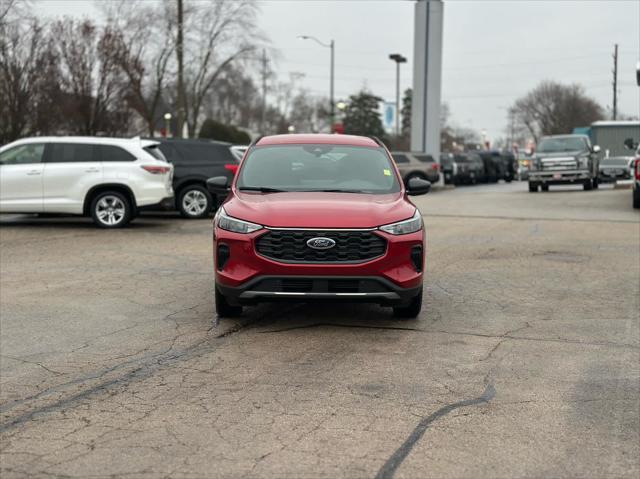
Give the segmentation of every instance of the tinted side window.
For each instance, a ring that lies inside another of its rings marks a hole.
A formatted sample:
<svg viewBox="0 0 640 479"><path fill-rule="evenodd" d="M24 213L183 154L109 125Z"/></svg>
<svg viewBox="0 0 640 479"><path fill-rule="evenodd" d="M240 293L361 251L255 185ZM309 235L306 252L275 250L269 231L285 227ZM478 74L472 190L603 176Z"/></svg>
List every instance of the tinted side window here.
<svg viewBox="0 0 640 479"><path fill-rule="evenodd" d="M231 155L229 151L228 156L224 154L223 150L213 145L183 144L179 144L174 146L179 151L185 162L201 164L224 163L233 161L233 157L229 158Z"/></svg>
<svg viewBox="0 0 640 479"><path fill-rule="evenodd" d="M392 156L396 163L409 163L409 160L407 156L402 154L393 154Z"/></svg>
<svg viewBox="0 0 640 479"><path fill-rule="evenodd" d="M156 159L162 161L167 162L167 158L166 158L161 150L160 151L159 145L154 145L146 147L145 146L144 150L151 155Z"/></svg>
<svg viewBox="0 0 640 479"><path fill-rule="evenodd" d="M0 165L8 165L31 164L42 162L43 153L44 151L44 144L25 144L6 150L0 154Z"/></svg>
<svg viewBox="0 0 640 479"><path fill-rule="evenodd" d="M433 157L430 155L414 154L415 158L422 162L433 162L435 161Z"/></svg>
<svg viewBox="0 0 640 479"><path fill-rule="evenodd" d="M163 141L158 147L163 154L167 161L175 164L180 162L181 158L178 153L172 145Z"/></svg>
<svg viewBox="0 0 640 479"><path fill-rule="evenodd" d="M137 160L132 154L120 147L111 145L94 145L96 153L96 159L105 162L129 162Z"/></svg>
<svg viewBox="0 0 640 479"><path fill-rule="evenodd" d="M63 143L53 143L51 146L51 153L47 161L52 163L85 162L99 161L99 159L94 156L94 145L85 144Z"/></svg>

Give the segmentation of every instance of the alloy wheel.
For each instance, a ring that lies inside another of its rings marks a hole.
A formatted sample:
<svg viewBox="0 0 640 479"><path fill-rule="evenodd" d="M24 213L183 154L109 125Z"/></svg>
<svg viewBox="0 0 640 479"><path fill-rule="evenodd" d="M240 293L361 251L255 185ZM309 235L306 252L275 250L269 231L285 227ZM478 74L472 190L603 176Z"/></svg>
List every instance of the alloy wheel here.
<svg viewBox="0 0 640 479"><path fill-rule="evenodd" d="M187 212L190 216L200 216L207 210L208 200L204 193L198 190L191 190L185 194L182 200L182 204L183 210Z"/></svg>
<svg viewBox="0 0 640 479"><path fill-rule="evenodd" d="M122 200L116 196L110 195L106 195L97 202L95 208L95 212L97 217L100 222L108 226L114 226L122 222L125 217L126 207Z"/></svg>

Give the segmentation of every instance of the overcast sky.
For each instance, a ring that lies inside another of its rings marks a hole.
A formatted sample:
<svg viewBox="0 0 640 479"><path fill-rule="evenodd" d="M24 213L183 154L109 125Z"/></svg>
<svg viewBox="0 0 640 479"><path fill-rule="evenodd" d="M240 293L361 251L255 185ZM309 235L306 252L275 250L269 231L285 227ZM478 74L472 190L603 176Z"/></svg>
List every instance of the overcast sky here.
<svg viewBox="0 0 640 479"><path fill-rule="evenodd" d="M449 104L453 123L486 131L490 139L505 135L506 108L517 98L545 79L582 84L588 93L604 106L612 105L612 55L615 42L619 44L619 112L640 117L640 91L635 82L635 66L640 57L640 0L614 1L475 1L444 0L443 100ZM291 0L261 0L260 26L280 54L275 67L281 80L288 79L291 72L305 73L299 84L316 94L329 96L329 50L309 41L297 40L299 34L313 35L326 42L333 38L336 43L336 97L342 99L364 87L390 101L395 99L395 64L388 59L388 54L398 52L410 59L402 68L401 78L402 88L411 87L412 73L414 0ZM35 6L44 15L97 16L93 0L43 0Z"/></svg>

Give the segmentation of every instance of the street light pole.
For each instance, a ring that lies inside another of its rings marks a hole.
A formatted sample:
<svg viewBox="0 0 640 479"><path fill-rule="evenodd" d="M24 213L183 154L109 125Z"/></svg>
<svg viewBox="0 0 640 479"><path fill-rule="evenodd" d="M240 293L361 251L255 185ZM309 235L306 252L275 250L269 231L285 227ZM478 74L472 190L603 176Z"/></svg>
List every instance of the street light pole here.
<svg viewBox="0 0 640 479"><path fill-rule="evenodd" d="M400 115L400 64L408 61L405 57L400 54L396 53L389 55L389 59L396 62L396 125L395 129L397 138L400 136L400 121L399 123Z"/></svg>
<svg viewBox="0 0 640 479"><path fill-rule="evenodd" d="M332 38L329 43L324 43L313 36L301 35L297 37L304 40L312 40L324 47L329 48L331 53L330 58L330 120L331 122L330 129L332 133L334 131L335 117L334 85L335 69L335 42Z"/></svg>
<svg viewBox="0 0 640 479"><path fill-rule="evenodd" d="M172 117L171 113L166 113L164 114L165 126L165 132L164 137L167 138L170 136L170 122L172 118Z"/></svg>

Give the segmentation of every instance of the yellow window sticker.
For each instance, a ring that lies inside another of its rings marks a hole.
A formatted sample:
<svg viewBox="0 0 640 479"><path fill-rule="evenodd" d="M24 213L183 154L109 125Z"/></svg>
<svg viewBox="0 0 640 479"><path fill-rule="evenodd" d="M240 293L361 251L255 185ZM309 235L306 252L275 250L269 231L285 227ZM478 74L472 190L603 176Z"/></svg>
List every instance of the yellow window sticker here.
<svg viewBox="0 0 640 479"><path fill-rule="evenodd" d="M390 169L384 169L383 171L385 176L391 176L391 172Z"/></svg>

